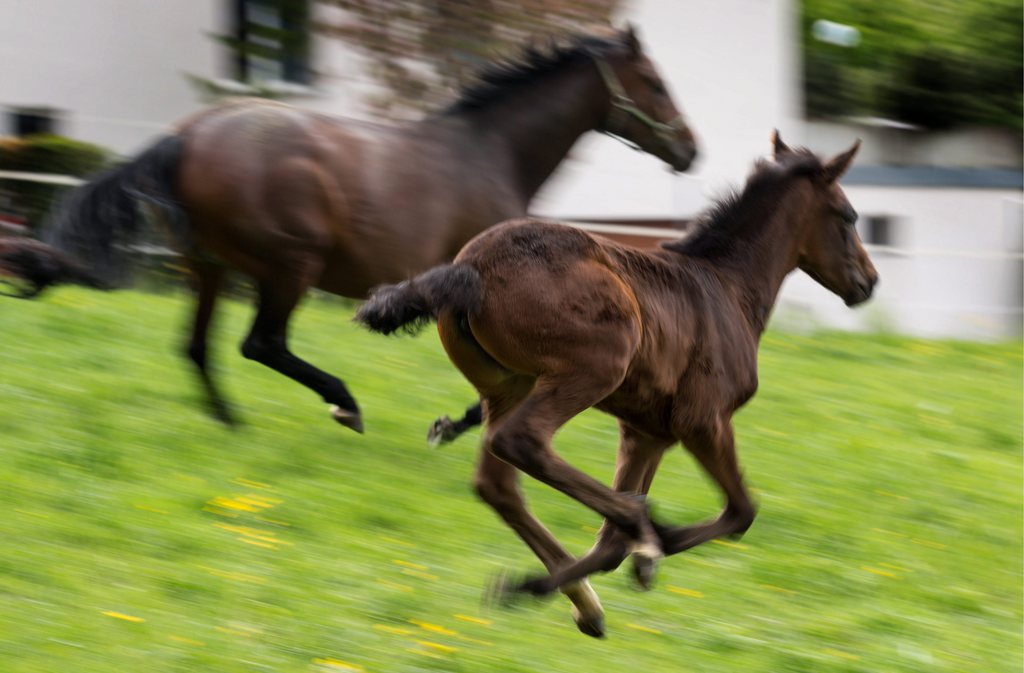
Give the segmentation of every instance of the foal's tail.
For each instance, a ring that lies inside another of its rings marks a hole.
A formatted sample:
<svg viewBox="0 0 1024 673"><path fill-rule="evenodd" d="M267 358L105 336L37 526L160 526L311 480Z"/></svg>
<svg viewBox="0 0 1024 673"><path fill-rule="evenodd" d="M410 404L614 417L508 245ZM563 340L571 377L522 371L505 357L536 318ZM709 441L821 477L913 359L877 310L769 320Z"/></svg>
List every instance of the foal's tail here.
<svg viewBox="0 0 1024 673"><path fill-rule="evenodd" d="M186 221L177 197L178 173L183 152L183 142L180 136L165 136L131 161L109 170L73 191L59 203L51 218L45 237L48 243L80 260L97 275L107 280L120 279L125 262L124 247L139 237L143 230L144 219L138 209L138 200L143 199L163 211L172 229Z"/></svg>
<svg viewBox="0 0 1024 673"><path fill-rule="evenodd" d="M484 296L483 282L477 271L470 266L462 264L449 264L434 268L412 279L393 285L382 286L374 290L355 316L355 320L375 332L389 334L401 329L409 333L415 333L437 318L440 312L445 309L452 310L456 315L471 316L478 312Z"/></svg>

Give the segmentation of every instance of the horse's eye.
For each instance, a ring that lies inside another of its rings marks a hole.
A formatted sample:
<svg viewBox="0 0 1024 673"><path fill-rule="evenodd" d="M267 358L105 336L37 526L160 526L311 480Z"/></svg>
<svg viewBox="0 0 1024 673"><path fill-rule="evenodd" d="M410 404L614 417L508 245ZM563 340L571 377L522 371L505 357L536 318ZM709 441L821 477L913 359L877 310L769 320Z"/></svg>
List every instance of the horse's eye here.
<svg viewBox="0 0 1024 673"><path fill-rule="evenodd" d="M663 95L667 94L667 90L662 82L652 82L652 88L655 93L659 95Z"/></svg>

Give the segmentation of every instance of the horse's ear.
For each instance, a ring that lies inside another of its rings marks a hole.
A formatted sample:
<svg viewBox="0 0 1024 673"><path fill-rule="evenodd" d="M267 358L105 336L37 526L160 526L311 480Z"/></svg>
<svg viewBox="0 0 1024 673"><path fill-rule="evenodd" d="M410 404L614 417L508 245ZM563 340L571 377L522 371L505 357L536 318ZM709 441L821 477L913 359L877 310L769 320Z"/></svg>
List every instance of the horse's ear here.
<svg viewBox="0 0 1024 673"><path fill-rule="evenodd" d="M854 157L859 149L861 142L858 138L850 149L834 157L825 164L822 169L822 175L827 182L831 183L836 181L847 171L851 164Z"/></svg>
<svg viewBox="0 0 1024 673"><path fill-rule="evenodd" d="M772 136L771 135L774 156L777 160L783 155L791 152L790 147L782 141L781 136L778 129L773 129Z"/></svg>
<svg viewBox="0 0 1024 673"><path fill-rule="evenodd" d="M628 49L631 56L636 57L640 55L642 51L635 26L630 22L628 22L623 32L624 42Z"/></svg>

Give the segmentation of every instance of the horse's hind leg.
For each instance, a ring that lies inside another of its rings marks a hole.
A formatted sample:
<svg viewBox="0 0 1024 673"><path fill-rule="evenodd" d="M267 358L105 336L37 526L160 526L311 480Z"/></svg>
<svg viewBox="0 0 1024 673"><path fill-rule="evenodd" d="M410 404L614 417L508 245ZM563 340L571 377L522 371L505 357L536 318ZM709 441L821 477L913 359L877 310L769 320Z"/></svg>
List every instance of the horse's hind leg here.
<svg viewBox="0 0 1024 673"><path fill-rule="evenodd" d="M261 363L315 391L332 407L332 415L336 421L361 433L363 428L360 412L355 400L341 380L315 367L291 353L287 346L287 327L290 316L310 284L308 280L312 273L298 274L282 270L272 281L258 281L259 306L253 326L242 346L242 352L245 357Z"/></svg>
<svg viewBox="0 0 1024 673"><path fill-rule="evenodd" d="M196 366L207 397L207 401L212 414L219 420L229 425L235 425L235 419L229 404L218 389L209 370L207 338L218 293L221 287L225 268L213 262L192 260L190 264L197 294L197 305L191 335L186 347L187 354Z"/></svg>
<svg viewBox="0 0 1024 673"><path fill-rule="evenodd" d="M434 421L428 432L428 442L430 446L436 446L454 441L456 439L469 429L482 423L482 406L480 402L467 409L463 417L457 421L453 421L447 416L443 416Z"/></svg>

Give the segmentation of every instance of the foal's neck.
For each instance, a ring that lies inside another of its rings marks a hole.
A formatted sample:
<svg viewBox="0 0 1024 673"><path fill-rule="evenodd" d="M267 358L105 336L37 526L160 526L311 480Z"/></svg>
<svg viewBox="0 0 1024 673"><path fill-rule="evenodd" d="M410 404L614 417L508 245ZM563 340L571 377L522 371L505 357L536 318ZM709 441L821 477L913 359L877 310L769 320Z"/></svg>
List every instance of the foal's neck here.
<svg viewBox="0 0 1024 673"><path fill-rule="evenodd" d="M592 63L582 62L557 72L553 72L480 108L465 113L472 127L482 138L480 146L503 154L512 172L512 177L525 206L562 161L581 135L598 127L607 114L610 105L607 91ZM499 162L502 157L492 157Z"/></svg>
<svg viewBox="0 0 1024 673"><path fill-rule="evenodd" d="M799 238L801 233L803 212L807 205L807 196L801 185L791 185L765 212L762 221L747 231L748 235L739 239L723 266L725 272L732 275L740 292L740 299L745 316L758 337L764 332L771 311L775 303L782 284L788 274L796 268L799 255Z"/></svg>

